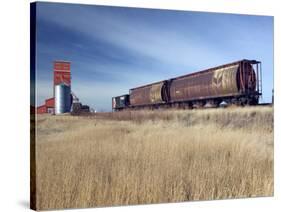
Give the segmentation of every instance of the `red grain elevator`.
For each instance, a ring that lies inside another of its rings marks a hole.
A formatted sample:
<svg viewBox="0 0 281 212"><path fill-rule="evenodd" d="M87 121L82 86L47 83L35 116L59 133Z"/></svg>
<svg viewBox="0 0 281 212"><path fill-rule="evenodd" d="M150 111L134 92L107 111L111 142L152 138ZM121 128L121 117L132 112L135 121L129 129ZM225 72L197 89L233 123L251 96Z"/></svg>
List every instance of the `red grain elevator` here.
<svg viewBox="0 0 281 212"><path fill-rule="evenodd" d="M64 61L54 61L54 86L61 83L64 83L70 86L71 86L71 77L70 66L70 62Z"/></svg>
<svg viewBox="0 0 281 212"><path fill-rule="evenodd" d="M54 113L55 101L54 93L55 89L55 85L57 85L63 83L69 86L71 86L71 77L70 66L70 62L66 61L54 61L53 64L53 70L54 74L53 83L53 97L45 100L45 104L38 106L36 111L38 114L49 113L53 114Z"/></svg>

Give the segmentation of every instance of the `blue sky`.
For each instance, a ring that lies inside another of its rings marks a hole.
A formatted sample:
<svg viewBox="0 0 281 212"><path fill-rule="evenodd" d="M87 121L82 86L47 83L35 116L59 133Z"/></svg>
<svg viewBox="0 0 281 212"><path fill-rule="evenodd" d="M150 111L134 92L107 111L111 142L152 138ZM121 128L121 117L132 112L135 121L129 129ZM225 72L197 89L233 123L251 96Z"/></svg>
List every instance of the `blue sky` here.
<svg viewBox="0 0 281 212"><path fill-rule="evenodd" d="M56 3L47 3L39 2L37 8L37 105L43 104L44 99L52 96L53 60L64 60L71 61L72 83L72 89L82 102L100 111L111 111L111 97L127 93L129 89L141 85L182 75L242 59L254 59L262 61L263 75L263 102L271 102L273 83L273 17L267 16L257 16L181 11L132 8Z"/></svg>

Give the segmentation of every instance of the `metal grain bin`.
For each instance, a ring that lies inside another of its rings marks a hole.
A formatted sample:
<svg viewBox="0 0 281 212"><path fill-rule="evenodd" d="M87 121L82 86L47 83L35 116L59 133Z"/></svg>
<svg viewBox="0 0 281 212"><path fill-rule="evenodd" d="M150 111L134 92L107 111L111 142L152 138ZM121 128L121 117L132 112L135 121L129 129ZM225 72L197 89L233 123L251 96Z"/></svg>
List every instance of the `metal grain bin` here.
<svg viewBox="0 0 281 212"><path fill-rule="evenodd" d="M143 86L131 89L130 90L130 105L135 106L145 105L160 104L166 102L168 97L167 96L167 90L166 81L163 81L159 82Z"/></svg>
<svg viewBox="0 0 281 212"><path fill-rule="evenodd" d="M55 114L60 114L70 112L71 106L71 90L70 86L67 85L63 83L62 83L55 86Z"/></svg>

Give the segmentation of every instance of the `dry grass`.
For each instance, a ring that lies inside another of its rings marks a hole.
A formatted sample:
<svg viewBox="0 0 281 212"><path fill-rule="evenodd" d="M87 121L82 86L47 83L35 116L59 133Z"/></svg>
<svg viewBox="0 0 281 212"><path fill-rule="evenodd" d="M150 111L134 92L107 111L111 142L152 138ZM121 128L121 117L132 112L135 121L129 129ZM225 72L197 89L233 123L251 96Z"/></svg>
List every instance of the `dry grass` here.
<svg viewBox="0 0 281 212"><path fill-rule="evenodd" d="M273 196L273 110L270 106L262 108L245 108L180 111L140 111L136 112L99 115L95 117L47 116L38 116L38 122L36 151L37 163L37 209L72 208L135 204L185 201L188 200L201 200L264 196Z"/></svg>

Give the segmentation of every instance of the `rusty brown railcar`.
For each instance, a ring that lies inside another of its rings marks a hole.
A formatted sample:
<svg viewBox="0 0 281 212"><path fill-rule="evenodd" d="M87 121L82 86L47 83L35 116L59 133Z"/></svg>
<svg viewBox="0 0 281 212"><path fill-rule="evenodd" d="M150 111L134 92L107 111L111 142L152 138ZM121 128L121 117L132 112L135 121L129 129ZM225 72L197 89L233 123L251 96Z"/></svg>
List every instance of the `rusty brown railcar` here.
<svg viewBox="0 0 281 212"><path fill-rule="evenodd" d="M169 88L170 94L170 103L178 102L200 100L208 99L212 100L219 99L223 99L223 97L236 97L248 95L256 95L256 82L257 77L254 69L252 65L259 63L256 61L243 60L225 65L194 73L171 79Z"/></svg>
<svg viewBox="0 0 281 212"><path fill-rule="evenodd" d="M130 97L130 105L133 106L142 106L147 105L147 106L151 105L160 104L164 103L168 101L167 90L168 92L167 85L167 81L161 81L156 83L155 83L135 88L130 89L129 93Z"/></svg>

